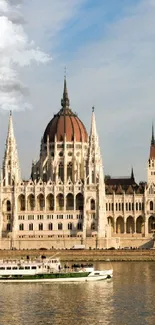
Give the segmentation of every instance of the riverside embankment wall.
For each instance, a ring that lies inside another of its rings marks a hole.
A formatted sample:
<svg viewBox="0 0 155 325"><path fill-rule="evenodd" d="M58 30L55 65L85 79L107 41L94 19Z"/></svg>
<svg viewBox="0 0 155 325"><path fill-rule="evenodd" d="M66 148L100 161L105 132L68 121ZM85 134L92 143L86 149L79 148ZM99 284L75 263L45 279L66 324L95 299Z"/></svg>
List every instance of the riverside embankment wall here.
<svg viewBox="0 0 155 325"><path fill-rule="evenodd" d="M61 261L67 262L92 261L92 262L99 261L106 261L109 259L114 262L115 261L155 261L155 251L154 249L146 250L141 250L137 249L139 250L1 250L0 253L0 259L5 259L3 258L12 259L19 259L21 258L26 259L27 257L32 258L38 257L43 255L47 257L55 256L59 257Z"/></svg>

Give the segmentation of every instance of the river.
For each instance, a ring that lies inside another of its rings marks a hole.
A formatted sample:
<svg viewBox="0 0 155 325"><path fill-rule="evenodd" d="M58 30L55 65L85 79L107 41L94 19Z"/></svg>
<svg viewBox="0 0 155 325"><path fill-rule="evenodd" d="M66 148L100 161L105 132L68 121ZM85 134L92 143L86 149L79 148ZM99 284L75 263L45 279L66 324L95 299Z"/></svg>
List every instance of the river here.
<svg viewBox="0 0 155 325"><path fill-rule="evenodd" d="M45 325L49 324L56 325L95 325L99 324L110 325L155 325L155 310L154 306L155 294L155 262L113 262L114 275L113 279L104 281L87 283L77 283L69 284L65 283L43 284L26 283L12 284L0 284L0 325ZM96 267L102 269L105 263L96 263Z"/></svg>

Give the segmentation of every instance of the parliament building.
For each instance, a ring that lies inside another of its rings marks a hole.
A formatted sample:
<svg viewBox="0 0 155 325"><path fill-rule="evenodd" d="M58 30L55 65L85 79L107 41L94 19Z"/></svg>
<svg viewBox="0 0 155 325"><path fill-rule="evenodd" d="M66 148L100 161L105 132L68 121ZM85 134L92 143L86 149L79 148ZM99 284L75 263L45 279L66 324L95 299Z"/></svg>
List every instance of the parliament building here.
<svg viewBox="0 0 155 325"><path fill-rule="evenodd" d="M12 113L10 112L7 138L1 174L0 197L0 249L15 249L60 248L64 249L71 248L76 245L83 245L87 248L102 248L131 246L135 247L144 245L153 239L155 224L155 142L153 129L147 169L147 182L137 184L132 169L130 177L122 178L114 178L104 175L103 165L95 118L95 113L93 108L89 135L82 122L70 107L70 104L65 77L64 84L63 97L61 101L61 108L48 124L43 135L41 142L39 160L32 163L31 176L29 180L22 180L13 125Z"/></svg>

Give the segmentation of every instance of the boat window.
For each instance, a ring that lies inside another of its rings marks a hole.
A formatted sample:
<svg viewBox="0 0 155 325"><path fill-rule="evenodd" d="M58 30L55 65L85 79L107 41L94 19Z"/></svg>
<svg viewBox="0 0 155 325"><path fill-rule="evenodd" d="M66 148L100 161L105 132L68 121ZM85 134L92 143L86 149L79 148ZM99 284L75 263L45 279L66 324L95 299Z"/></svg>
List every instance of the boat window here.
<svg viewBox="0 0 155 325"><path fill-rule="evenodd" d="M32 266L31 269L36 269L36 266Z"/></svg>
<svg viewBox="0 0 155 325"><path fill-rule="evenodd" d="M11 270L11 267L8 267L5 269L10 270Z"/></svg>
<svg viewBox="0 0 155 325"><path fill-rule="evenodd" d="M20 270L24 270L24 267L20 266L19 268Z"/></svg>
<svg viewBox="0 0 155 325"><path fill-rule="evenodd" d="M15 267L12 267L13 270L17 270L19 268Z"/></svg>
<svg viewBox="0 0 155 325"><path fill-rule="evenodd" d="M0 270L5 270L5 267L0 267Z"/></svg>
<svg viewBox="0 0 155 325"><path fill-rule="evenodd" d="M30 266L25 266L25 270L29 270L30 268Z"/></svg>

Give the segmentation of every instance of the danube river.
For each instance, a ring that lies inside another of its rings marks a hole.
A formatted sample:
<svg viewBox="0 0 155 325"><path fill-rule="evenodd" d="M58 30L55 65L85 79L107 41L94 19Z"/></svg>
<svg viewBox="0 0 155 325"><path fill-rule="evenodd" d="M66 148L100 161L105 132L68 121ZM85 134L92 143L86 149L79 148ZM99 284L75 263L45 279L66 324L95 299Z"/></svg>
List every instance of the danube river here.
<svg viewBox="0 0 155 325"><path fill-rule="evenodd" d="M113 262L114 276L112 280L98 282L69 284L65 283L45 284L0 284L0 325L45 325L49 324L54 325L95 325L99 324L122 325L155 325L155 310L154 306L155 296L155 262ZM96 267L102 269L105 263L96 263Z"/></svg>

